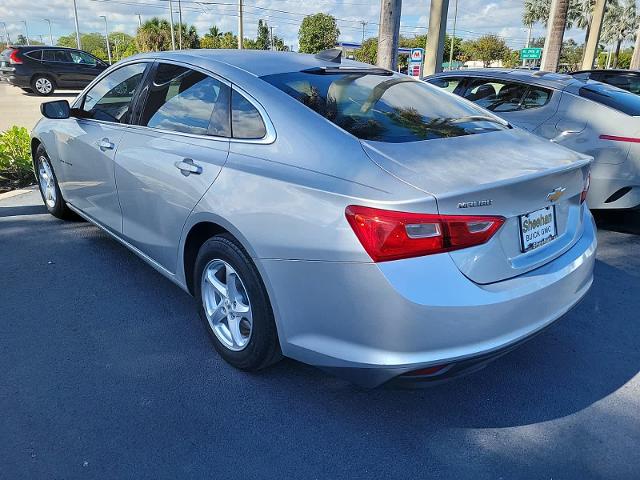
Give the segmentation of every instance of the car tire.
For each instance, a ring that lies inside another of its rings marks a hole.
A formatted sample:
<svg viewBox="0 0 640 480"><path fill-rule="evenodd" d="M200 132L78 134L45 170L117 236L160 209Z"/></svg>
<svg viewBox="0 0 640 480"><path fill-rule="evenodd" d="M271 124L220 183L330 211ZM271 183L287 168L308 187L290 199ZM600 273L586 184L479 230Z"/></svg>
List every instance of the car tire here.
<svg viewBox="0 0 640 480"><path fill-rule="evenodd" d="M34 160L34 168L39 189L45 206L50 214L61 219L72 219L75 215L67 206L60 189L50 160L44 147L39 144Z"/></svg>
<svg viewBox="0 0 640 480"><path fill-rule="evenodd" d="M54 93L56 86L54 80L50 76L46 75L37 75L32 78L31 87L34 93L40 96L48 96Z"/></svg>
<svg viewBox="0 0 640 480"><path fill-rule="evenodd" d="M254 371L265 368L279 361L282 357L273 313L267 293L258 271L250 257L238 242L230 234L221 234L213 237L206 241L199 250L194 270L194 278L195 294L198 304L199 313L218 353L231 365L241 370ZM226 293L226 297L220 293L222 286ZM217 287L211 279L212 275L217 282Z"/></svg>

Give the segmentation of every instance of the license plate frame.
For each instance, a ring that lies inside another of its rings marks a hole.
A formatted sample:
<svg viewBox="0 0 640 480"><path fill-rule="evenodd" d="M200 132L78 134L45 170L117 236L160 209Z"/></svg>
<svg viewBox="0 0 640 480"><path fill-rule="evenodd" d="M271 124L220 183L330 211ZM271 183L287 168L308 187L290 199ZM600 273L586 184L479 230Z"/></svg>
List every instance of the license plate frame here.
<svg viewBox="0 0 640 480"><path fill-rule="evenodd" d="M539 209L519 216L519 232L521 252L526 253L535 250L543 246L548 244L557 238L558 234L557 225L557 219L555 205L550 205ZM533 222L541 218L544 223L543 217L549 213L551 214L551 219L547 222L539 226L529 226L524 223L528 220ZM533 236L531 238L526 238L527 233ZM527 231L524 230L526 225Z"/></svg>

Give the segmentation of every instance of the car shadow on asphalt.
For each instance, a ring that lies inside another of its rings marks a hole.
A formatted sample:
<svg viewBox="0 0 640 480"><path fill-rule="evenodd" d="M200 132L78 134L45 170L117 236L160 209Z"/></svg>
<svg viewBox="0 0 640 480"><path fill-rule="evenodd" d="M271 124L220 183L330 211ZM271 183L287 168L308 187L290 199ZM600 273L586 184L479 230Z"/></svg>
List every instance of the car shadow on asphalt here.
<svg viewBox="0 0 640 480"><path fill-rule="evenodd" d="M36 215L49 213L44 205L28 205L26 206L0 206L0 218L8 217L13 216L19 216Z"/></svg>
<svg viewBox="0 0 640 480"><path fill-rule="evenodd" d="M624 233L640 234L640 210L613 210L609 211L605 210L601 210L592 212L596 221L598 228L613 231Z"/></svg>

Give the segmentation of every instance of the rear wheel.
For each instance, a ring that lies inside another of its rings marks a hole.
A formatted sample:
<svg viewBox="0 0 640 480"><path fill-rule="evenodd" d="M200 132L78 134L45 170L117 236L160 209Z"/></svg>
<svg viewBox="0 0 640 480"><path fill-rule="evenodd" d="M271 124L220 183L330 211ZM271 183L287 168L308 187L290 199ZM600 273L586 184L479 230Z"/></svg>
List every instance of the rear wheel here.
<svg viewBox="0 0 640 480"><path fill-rule="evenodd" d="M226 234L213 237L204 243L199 252L196 262L194 282L200 315L219 354L229 363L237 368L250 371L262 369L278 361L281 357L276 327L270 303L258 272L250 257L231 235Z"/></svg>
<svg viewBox="0 0 640 480"><path fill-rule="evenodd" d="M67 206L64 200L49 158L43 146L39 145L36 151L35 166L39 189L45 205L49 213L59 218L64 219L73 218L73 212Z"/></svg>
<svg viewBox="0 0 640 480"><path fill-rule="evenodd" d="M55 84L53 80L49 76L43 75L36 75L32 80L31 84L33 91L38 95L43 96L47 96L52 94L55 90Z"/></svg>

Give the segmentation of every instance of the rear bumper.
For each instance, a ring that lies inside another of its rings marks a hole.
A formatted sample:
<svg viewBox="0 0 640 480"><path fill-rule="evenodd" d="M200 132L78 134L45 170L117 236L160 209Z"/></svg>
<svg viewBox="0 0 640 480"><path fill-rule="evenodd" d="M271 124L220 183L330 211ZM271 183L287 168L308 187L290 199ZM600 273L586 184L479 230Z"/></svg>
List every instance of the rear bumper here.
<svg viewBox="0 0 640 480"><path fill-rule="evenodd" d="M17 87L24 88L30 88L30 78L19 75L11 74L7 74L0 72L0 80L5 81L10 84Z"/></svg>
<svg viewBox="0 0 640 480"><path fill-rule="evenodd" d="M584 208L585 227L582 237L570 250L546 265L519 277L488 285L477 285L460 273L448 254L375 264L270 260L262 262L275 311L283 354L334 372L364 386L376 386L402 374L434 365L453 364L478 357L489 357L530 337L563 315L584 296L592 284L596 245L595 227L590 212Z"/></svg>

